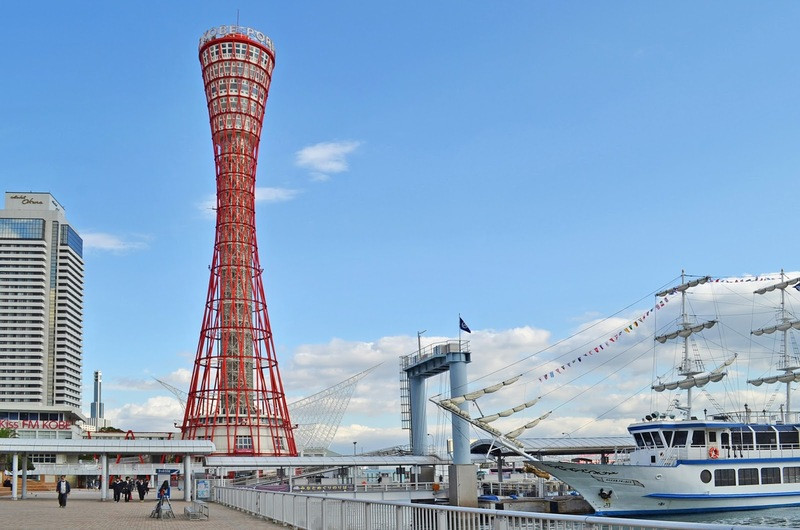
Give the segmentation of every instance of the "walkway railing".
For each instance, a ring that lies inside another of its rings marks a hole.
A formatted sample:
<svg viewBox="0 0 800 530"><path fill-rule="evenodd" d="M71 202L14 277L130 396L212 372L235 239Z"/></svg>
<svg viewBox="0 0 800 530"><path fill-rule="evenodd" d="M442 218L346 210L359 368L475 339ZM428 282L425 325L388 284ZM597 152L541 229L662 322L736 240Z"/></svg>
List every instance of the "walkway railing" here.
<svg viewBox="0 0 800 530"><path fill-rule="evenodd" d="M642 530L646 529L683 530L691 529L720 530L751 529L755 527L612 518L490 510L419 504L334 498L300 494L259 491L245 488L215 487L210 494L212 501L295 528L311 530L498 530Z"/></svg>

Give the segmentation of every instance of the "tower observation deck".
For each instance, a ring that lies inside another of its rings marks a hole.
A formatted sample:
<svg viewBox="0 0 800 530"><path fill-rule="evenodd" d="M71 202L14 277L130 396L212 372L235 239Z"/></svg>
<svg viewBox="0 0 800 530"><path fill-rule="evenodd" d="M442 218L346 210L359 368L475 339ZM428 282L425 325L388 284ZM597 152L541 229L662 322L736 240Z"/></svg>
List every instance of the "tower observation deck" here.
<svg viewBox="0 0 800 530"><path fill-rule="evenodd" d="M210 29L200 38L199 53L210 121L216 170L216 233L207 298L182 427L182 439L213 440L219 454L238 455L295 456L297 452L277 361L264 291L256 238L255 219L255 182L260 138L275 56L272 41L260 31L240 26L222 26Z"/></svg>

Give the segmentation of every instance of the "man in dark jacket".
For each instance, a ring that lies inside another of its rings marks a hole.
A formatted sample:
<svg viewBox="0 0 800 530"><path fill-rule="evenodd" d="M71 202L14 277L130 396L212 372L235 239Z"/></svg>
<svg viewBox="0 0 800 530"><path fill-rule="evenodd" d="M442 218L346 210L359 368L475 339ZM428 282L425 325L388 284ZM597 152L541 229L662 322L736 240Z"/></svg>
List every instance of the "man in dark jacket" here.
<svg viewBox="0 0 800 530"><path fill-rule="evenodd" d="M111 485L113 492L114 501L119 502L122 491L122 481L117 477Z"/></svg>
<svg viewBox="0 0 800 530"><path fill-rule="evenodd" d="M62 475L56 485L56 490L58 494L58 500L60 508L65 508L67 503L67 497L70 492L70 483L66 479L64 475Z"/></svg>

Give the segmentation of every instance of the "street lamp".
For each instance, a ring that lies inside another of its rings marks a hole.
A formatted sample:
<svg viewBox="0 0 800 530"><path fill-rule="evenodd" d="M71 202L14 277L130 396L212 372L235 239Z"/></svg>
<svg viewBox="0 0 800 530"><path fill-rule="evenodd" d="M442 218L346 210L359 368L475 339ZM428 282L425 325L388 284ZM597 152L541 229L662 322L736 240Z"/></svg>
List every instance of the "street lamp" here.
<svg viewBox="0 0 800 530"><path fill-rule="evenodd" d="M353 442L354 450L353 455L356 456L356 454L357 442L355 441Z"/></svg>
<svg viewBox="0 0 800 530"><path fill-rule="evenodd" d="M421 335L425 333L428 330L417 331L418 341L418 353L421 357Z"/></svg>

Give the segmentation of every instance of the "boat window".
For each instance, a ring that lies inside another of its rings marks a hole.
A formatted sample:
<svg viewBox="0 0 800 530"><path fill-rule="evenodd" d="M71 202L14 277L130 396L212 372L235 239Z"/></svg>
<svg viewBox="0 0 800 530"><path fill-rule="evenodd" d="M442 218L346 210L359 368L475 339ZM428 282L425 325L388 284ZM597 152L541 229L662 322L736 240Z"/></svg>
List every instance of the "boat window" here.
<svg viewBox="0 0 800 530"><path fill-rule="evenodd" d="M755 437L756 441L757 448L762 449L777 449L777 433L771 430L764 432L757 432Z"/></svg>
<svg viewBox="0 0 800 530"><path fill-rule="evenodd" d="M646 446L651 448L654 447L653 437L651 432L643 432L642 435Z"/></svg>
<svg viewBox="0 0 800 530"><path fill-rule="evenodd" d="M674 433L673 431L663 431L664 438L667 446L669 447L672 446L672 440Z"/></svg>
<svg viewBox="0 0 800 530"><path fill-rule="evenodd" d="M743 449L753 449L753 433L750 431L734 431L731 433L732 439L732 444L736 447Z"/></svg>
<svg viewBox="0 0 800 530"><path fill-rule="evenodd" d="M783 483L800 483L800 467L788 467L788 466L783 469Z"/></svg>
<svg viewBox="0 0 800 530"><path fill-rule="evenodd" d="M714 480L715 486L735 486L736 482L735 469L716 469L714 472Z"/></svg>
<svg viewBox="0 0 800 530"><path fill-rule="evenodd" d="M783 431L779 432L779 440L782 448L787 449L791 448L795 449L800 447L800 437L798 431L793 430L791 431Z"/></svg>
<svg viewBox="0 0 800 530"><path fill-rule="evenodd" d="M662 440L660 432L653 432L652 434L656 447L661 448L665 447L664 446L663 440Z"/></svg>
<svg viewBox="0 0 800 530"><path fill-rule="evenodd" d="M759 485L759 474L757 468L742 468L738 470L738 482L740 486L745 485Z"/></svg>
<svg viewBox="0 0 800 530"><path fill-rule="evenodd" d="M703 470L700 475L701 481L704 483L709 483L711 480L712 476L710 471L708 470Z"/></svg>
<svg viewBox="0 0 800 530"><path fill-rule="evenodd" d="M688 436L688 431L683 430L675 431L675 434L672 445L674 447L684 447L686 444Z"/></svg>
<svg viewBox="0 0 800 530"><path fill-rule="evenodd" d="M641 433L634 433L634 437L636 442L637 447L644 448L645 444L643 439Z"/></svg>
<svg viewBox="0 0 800 530"><path fill-rule="evenodd" d="M699 430L695 430L692 434L692 439L691 446L706 446L705 435L705 431Z"/></svg>
<svg viewBox="0 0 800 530"><path fill-rule="evenodd" d="M768 468L761 468L761 484L781 484L781 477L780 468L776 467L772 467Z"/></svg>
<svg viewBox="0 0 800 530"><path fill-rule="evenodd" d="M715 431L709 431L708 434L708 440L710 444L713 443L715 443L717 440L717 432Z"/></svg>
<svg viewBox="0 0 800 530"><path fill-rule="evenodd" d="M721 445L725 447L730 447L730 437L729 433L725 432L721 433Z"/></svg>

